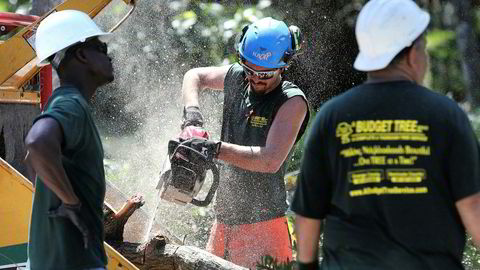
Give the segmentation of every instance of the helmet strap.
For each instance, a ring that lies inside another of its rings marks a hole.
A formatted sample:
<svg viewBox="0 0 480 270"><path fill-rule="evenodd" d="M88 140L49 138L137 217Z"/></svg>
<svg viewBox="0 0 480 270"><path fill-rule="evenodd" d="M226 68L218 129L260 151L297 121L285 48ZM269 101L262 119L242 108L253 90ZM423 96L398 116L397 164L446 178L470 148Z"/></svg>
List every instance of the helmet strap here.
<svg viewBox="0 0 480 270"><path fill-rule="evenodd" d="M55 70L58 70L59 67L61 62L65 57L66 51L67 51L69 47L67 47L57 52L51 62L52 66Z"/></svg>

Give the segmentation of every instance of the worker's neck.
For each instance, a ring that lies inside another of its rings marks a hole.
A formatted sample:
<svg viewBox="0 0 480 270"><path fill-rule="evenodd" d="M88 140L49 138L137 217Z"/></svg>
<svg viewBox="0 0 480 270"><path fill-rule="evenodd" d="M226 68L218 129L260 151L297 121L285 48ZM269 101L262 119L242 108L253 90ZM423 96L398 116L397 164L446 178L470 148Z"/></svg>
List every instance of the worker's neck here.
<svg viewBox="0 0 480 270"><path fill-rule="evenodd" d="M388 67L384 69L376 71L368 72L367 75L367 79L366 83L391 82L392 81L407 81L416 82L415 77L412 71L407 68L404 68L400 66L394 66L392 67Z"/></svg>
<svg viewBox="0 0 480 270"><path fill-rule="evenodd" d="M91 99L95 92L98 86L94 84L92 79L85 79L77 74L77 75L69 76L65 76L65 77L60 79L60 85L63 86L73 86L79 90L88 102Z"/></svg>

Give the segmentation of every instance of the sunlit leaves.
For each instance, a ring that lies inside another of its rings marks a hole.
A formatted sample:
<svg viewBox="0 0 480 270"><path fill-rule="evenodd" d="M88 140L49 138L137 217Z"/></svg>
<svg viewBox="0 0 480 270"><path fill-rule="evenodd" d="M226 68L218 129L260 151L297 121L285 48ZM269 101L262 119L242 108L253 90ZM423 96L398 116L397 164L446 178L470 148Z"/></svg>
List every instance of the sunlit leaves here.
<svg viewBox="0 0 480 270"><path fill-rule="evenodd" d="M0 12L4 12L8 11L8 2L0 2Z"/></svg>
<svg viewBox="0 0 480 270"><path fill-rule="evenodd" d="M468 235L467 240L467 244L465 247L464 255L463 260L462 262L466 270L473 270L480 269L480 249L476 247L473 243L471 236Z"/></svg>
<svg viewBox="0 0 480 270"><path fill-rule="evenodd" d="M208 3L210 4L204 3L200 3L199 6L206 14L213 16L221 16L223 11L224 11L224 7L221 5L217 3Z"/></svg>
<svg viewBox="0 0 480 270"><path fill-rule="evenodd" d="M257 5L257 6L259 9L263 9L271 6L272 2L273 1L267 0L261 0Z"/></svg>
<svg viewBox="0 0 480 270"><path fill-rule="evenodd" d="M0 12L13 12L23 14L28 14L29 10L31 9L32 1L33 0L0 0Z"/></svg>
<svg viewBox="0 0 480 270"><path fill-rule="evenodd" d="M187 10L176 16L174 20L172 22L172 27L177 30L177 33L181 35L181 34L185 33L186 30L191 28L197 21L197 16L195 12L191 10Z"/></svg>
<svg viewBox="0 0 480 270"><path fill-rule="evenodd" d="M436 49L441 46L445 45L449 42L455 40L455 32L447 30L442 30L436 29L429 32L428 31L427 38L427 48L428 50L432 50Z"/></svg>

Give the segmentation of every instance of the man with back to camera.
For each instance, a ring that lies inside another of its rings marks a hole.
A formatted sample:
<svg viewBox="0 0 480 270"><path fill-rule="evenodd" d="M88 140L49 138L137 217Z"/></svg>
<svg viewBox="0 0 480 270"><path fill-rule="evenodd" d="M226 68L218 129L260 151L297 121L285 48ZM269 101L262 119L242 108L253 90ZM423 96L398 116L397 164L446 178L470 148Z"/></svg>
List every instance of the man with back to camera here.
<svg viewBox="0 0 480 270"><path fill-rule="evenodd" d="M292 208L297 215L296 224L299 269L319 269L317 251L322 221L324 225L322 269L410 269L463 269L462 256L465 244L465 229L471 234L476 245L480 245L480 167L478 142L466 115L455 102L422 86L428 63L425 33L431 17L410 0L371 0L363 7L356 22L356 35L360 51L354 64L357 70L369 72L367 81L324 104L317 116L306 141L299 180Z"/></svg>
<svg viewBox="0 0 480 270"><path fill-rule="evenodd" d="M302 136L309 118L307 101L302 91L295 85L290 82L282 80L282 74L288 65L288 61L295 53L300 46L299 34L293 26L291 31L285 23L269 17L259 20L244 28L237 44L238 63L229 66L193 68L185 74L182 87L184 104L184 121L181 129L190 126L203 127L203 118L199 107L198 92L206 88L224 90L223 120L222 125L221 142L217 142L195 138L183 143L200 149L206 149L210 159L215 158L224 162L220 169L221 177L214 208L216 217L207 246L207 250L220 257L246 267L255 268L263 255L275 256L279 261L291 260L292 253L285 213L287 207L284 179L287 158L295 142Z"/></svg>
<svg viewBox="0 0 480 270"><path fill-rule="evenodd" d="M90 111L89 101L99 87L114 80L111 59L107 54L107 45L101 41L108 33L103 32L86 13L73 10L66 10L52 13L41 22L37 31L35 45L39 64L51 63L58 73L61 85L52 94L43 113L35 119L34 123L25 140L27 148L26 162L36 174L36 183L30 228L28 253L29 269L35 270L64 269L98 270L106 268L107 258L104 248L103 205L106 190L103 162L103 147L97 129Z"/></svg>

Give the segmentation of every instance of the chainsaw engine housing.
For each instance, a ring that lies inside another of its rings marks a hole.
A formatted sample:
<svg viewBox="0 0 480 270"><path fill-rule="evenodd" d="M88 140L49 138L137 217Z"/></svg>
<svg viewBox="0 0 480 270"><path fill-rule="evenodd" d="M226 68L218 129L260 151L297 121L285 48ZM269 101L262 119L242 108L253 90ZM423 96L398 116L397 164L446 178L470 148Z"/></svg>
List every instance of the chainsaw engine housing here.
<svg viewBox="0 0 480 270"><path fill-rule="evenodd" d="M212 162L207 160L206 156L194 149L181 144L177 141L171 139L168 146L168 159L164 168L160 176L160 180L157 189L160 189L160 196L162 199L182 205L189 203L199 206L205 206L209 204L218 186L219 179L217 166ZM212 170L214 176L214 180L209 192L204 200L200 201L194 198L200 191L205 181L207 170Z"/></svg>

